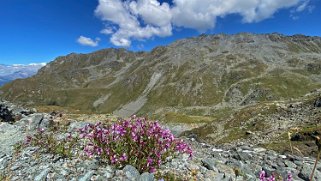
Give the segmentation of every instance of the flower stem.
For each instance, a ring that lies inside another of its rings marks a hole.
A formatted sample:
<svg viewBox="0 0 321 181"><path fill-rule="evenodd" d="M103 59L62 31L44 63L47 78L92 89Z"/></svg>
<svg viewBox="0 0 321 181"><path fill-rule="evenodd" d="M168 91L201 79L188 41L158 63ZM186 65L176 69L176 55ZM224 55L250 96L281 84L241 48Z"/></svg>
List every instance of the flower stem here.
<svg viewBox="0 0 321 181"><path fill-rule="evenodd" d="M321 150L318 150L317 158L316 159L313 170L312 171L310 178L310 181L312 181L313 177L317 164L320 157Z"/></svg>

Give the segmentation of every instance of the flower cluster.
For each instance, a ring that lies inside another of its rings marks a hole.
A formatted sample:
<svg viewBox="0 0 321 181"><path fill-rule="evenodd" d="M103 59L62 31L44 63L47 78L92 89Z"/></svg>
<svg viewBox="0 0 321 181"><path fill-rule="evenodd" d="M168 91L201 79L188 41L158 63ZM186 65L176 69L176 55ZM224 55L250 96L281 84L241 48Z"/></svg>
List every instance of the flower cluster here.
<svg viewBox="0 0 321 181"><path fill-rule="evenodd" d="M259 177L260 181L276 181L275 177L276 176L272 175L269 177L267 177L265 172L266 171L262 170L259 175ZM288 172L287 177L285 180L286 181L293 181L291 172Z"/></svg>
<svg viewBox="0 0 321 181"><path fill-rule="evenodd" d="M128 164L135 166L142 172L147 171L153 172L165 161L167 157L172 156L177 153L187 153L192 158L192 151L190 147L181 140L176 139L172 133L167 129L163 129L158 122L148 121L147 119L134 116L127 120L120 120L111 125L104 125L100 123L93 124L89 124L80 129L80 138L85 139L86 143L84 149L85 154L90 157L98 156L110 164L116 165L118 168Z"/></svg>

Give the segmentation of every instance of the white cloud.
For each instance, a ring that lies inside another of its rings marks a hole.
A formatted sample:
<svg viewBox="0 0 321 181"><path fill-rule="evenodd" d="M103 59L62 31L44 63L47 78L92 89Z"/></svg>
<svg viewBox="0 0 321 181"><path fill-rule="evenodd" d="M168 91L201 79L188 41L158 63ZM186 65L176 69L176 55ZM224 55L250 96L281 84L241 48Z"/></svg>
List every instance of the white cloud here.
<svg viewBox="0 0 321 181"><path fill-rule="evenodd" d="M85 46L90 46L94 47L98 46L98 44L100 40L101 39L97 38L94 40L90 38L84 36L80 36L77 40L78 43Z"/></svg>
<svg viewBox="0 0 321 181"><path fill-rule="evenodd" d="M258 22L271 17L278 11L285 8L294 8L299 12L303 11L309 7L310 0L173 0L173 5L170 6L167 2L160 3L158 0L99 0L99 4L94 13L103 21L118 27L113 29L107 28L102 30L102 33L111 35L110 40L115 46L130 46L133 39L144 40L156 36L164 37L172 35L173 26L178 27L191 28L203 32L209 29L215 28L216 21L217 17L223 17L230 14L239 14L242 18L244 23L249 23Z"/></svg>
<svg viewBox="0 0 321 181"><path fill-rule="evenodd" d="M34 66L41 67L46 65L48 63L42 62L44 63L36 63L22 64L16 64L8 65L8 67L19 67Z"/></svg>
<svg viewBox="0 0 321 181"><path fill-rule="evenodd" d="M100 17L104 21L113 23L119 27L112 35L110 40L114 45L119 46L131 46L131 38L140 39L145 39L150 38L154 36L169 36L172 34L171 15L169 4L165 3L160 4L157 0L148 0L128 1L123 2L120 0L99 0L99 4L95 11L96 15ZM139 20L140 17L144 22L142 24Z"/></svg>
<svg viewBox="0 0 321 181"><path fill-rule="evenodd" d="M296 8L296 12L302 12L303 11L308 7L310 0L308 0L304 2Z"/></svg>
<svg viewBox="0 0 321 181"><path fill-rule="evenodd" d="M310 0L303 0L305 1L301 1L299 5L295 8L291 10L291 12L290 16L293 20L297 20L299 19L299 15L298 14L304 11L306 11L310 13L314 10L314 6L312 5L311 4Z"/></svg>
<svg viewBox="0 0 321 181"><path fill-rule="evenodd" d="M107 28L106 28L100 31L100 33L107 35L114 33L113 29L109 27Z"/></svg>
<svg viewBox="0 0 321 181"><path fill-rule="evenodd" d="M44 63L31 63L27 65L31 66L44 66L48 63L42 62Z"/></svg>

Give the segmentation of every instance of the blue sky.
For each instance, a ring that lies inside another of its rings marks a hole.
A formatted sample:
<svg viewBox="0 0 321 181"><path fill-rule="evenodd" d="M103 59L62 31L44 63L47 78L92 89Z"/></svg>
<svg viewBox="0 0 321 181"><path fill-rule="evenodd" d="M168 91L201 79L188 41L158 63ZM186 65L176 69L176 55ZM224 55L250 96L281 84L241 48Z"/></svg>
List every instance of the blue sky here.
<svg viewBox="0 0 321 181"><path fill-rule="evenodd" d="M260 1L250 0L237 1L233 0L164 0L160 1L154 0L131 0L127 1L115 0L0 0L0 64L23 64L52 61L55 57L72 53L86 53L105 48L116 47L124 47L131 50L150 50L156 46L169 44L175 40L198 35L202 33L210 34L223 33L232 34L242 32L265 33L277 32L288 35L297 34L302 34L314 36L321 36L321 0L265 0Z"/></svg>

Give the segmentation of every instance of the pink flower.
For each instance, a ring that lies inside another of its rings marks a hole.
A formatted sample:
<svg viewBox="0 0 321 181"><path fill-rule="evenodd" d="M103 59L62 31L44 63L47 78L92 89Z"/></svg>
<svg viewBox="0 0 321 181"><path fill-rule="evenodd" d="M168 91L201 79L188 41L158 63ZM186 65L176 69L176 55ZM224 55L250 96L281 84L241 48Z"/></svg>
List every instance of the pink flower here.
<svg viewBox="0 0 321 181"><path fill-rule="evenodd" d="M263 170L262 169L259 175L260 181L265 181L265 171Z"/></svg>
<svg viewBox="0 0 321 181"><path fill-rule="evenodd" d="M126 153L122 153L124 154L120 157L120 161L127 161L127 157Z"/></svg>
<svg viewBox="0 0 321 181"><path fill-rule="evenodd" d="M129 161L140 170L154 172L156 168L160 166L166 157L165 155L171 155L179 153L188 153L192 158L192 149L185 143L181 140L177 140L171 132L167 129L163 129L158 122L151 122L144 118L140 118L133 115L129 120L119 120L114 124L107 126L100 123L86 125L84 128L79 129L80 137L81 139L85 139L88 144L87 145L84 150L87 156L91 157L95 155L101 157L110 163L119 166L129 163ZM135 159L135 163L131 162Z"/></svg>
<svg viewBox="0 0 321 181"><path fill-rule="evenodd" d="M293 180L292 175L292 173L290 172L288 172L287 179L287 181L292 181Z"/></svg>
<svg viewBox="0 0 321 181"><path fill-rule="evenodd" d="M30 144L32 140L32 137L28 135L25 140L25 144Z"/></svg>

